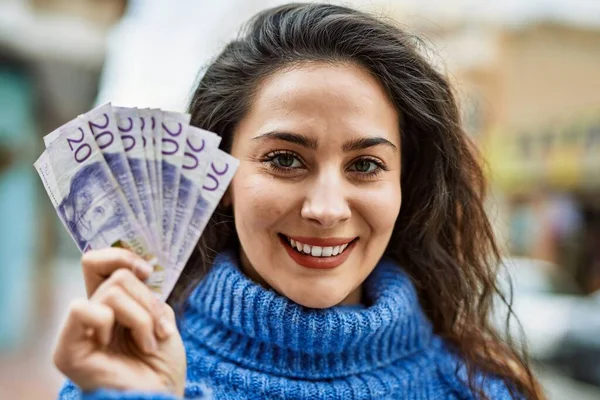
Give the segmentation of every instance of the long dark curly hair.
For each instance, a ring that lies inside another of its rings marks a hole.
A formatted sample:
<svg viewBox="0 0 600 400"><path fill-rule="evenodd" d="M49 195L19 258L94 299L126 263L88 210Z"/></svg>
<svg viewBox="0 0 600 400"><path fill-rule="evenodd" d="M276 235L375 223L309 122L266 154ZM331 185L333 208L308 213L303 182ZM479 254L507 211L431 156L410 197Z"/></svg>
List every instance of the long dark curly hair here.
<svg viewBox="0 0 600 400"><path fill-rule="evenodd" d="M207 68L193 93L189 109L193 125L218 133L222 138L221 148L230 151L234 129L247 113L255 93L264 79L286 67L302 62L352 63L366 69L378 80L401 116L402 169L401 184L403 195L402 206L385 254L397 261L412 278L417 288L422 306L432 323L436 333L452 346L465 361L469 376L467 384L478 397L485 397L475 378L475 371L482 371L503 378L515 397L519 394L531 399L539 399L543 396L531 371L524 351L509 340L508 329L505 335L500 335L489 322L493 300L498 299L510 307L510 303L502 293L496 281L500 258L498 247L484 208L484 199L487 185L477 151L462 127L456 99L446 77L434 69L422 54L422 41L396 26L359 11L339 6L319 4L291 4L266 10L255 16L235 40L229 43ZM216 254L227 247L239 245L230 209L219 209L212 216L169 301L178 306L209 269Z"/></svg>

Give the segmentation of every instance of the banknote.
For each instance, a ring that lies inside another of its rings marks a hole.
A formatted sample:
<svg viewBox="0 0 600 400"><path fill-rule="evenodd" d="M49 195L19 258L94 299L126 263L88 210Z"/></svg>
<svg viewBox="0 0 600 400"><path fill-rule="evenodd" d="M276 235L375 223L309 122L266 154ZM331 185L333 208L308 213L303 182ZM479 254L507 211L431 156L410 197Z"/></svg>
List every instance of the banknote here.
<svg viewBox="0 0 600 400"><path fill-rule="evenodd" d="M44 141L47 148L59 135L62 131L70 129L79 125L87 125L112 172L125 194L131 208L137 216L142 212L142 207L135 186L135 182L126 157L123 145L118 132L115 116L111 104L107 103L79 116L75 119L57 129L44 137Z"/></svg>
<svg viewBox="0 0 600 400"><path fill-rule="evenodd" d="M133 175L122 143L117 125L117 120L113 112L111 104L109 103L94 109L77 118L88 126L112 173L116 179L128 202L135 216L141 215L143 211ZM148 236L148 233L144 232Z"/></svg>
<svg viewBox="0 0 600 400"><path fill-rule="evenodd" d="M162 182L162 140L161 136L163 117L163 111L160 109L156 109L152 108L149 109L151 117L150 116L151 122L152 136L154 145L155 161L155 172L157 180L158 193L157 194L159 203L163 197Z"/></svg>
<svg viewBox="0 0 600 400"><path fill-rule="evenodd" d="M158 231L157 236L162 238L162 226L160 222L162 214L162 205L160 201L159 195L158 180L157 175L155 145L156 141L152 134L152 125L150 109L139 109L138 111L140 115L142 138L143 136L143 145L146 162L147 174L148 174L152 203L153 213L156 217Z"/></svg>
<svg viewBox="0 0 600 400"><path fill-rule="evenodd" d="M34 166L51 201L51 202L55 209L59 209L61 197L58 191L58 185L48 157L48 154L45 150L35 162ZM62 214L58 213L59 218L69 234L79 247L79 244L69 229L67 222ZM80 251L83 251L83 248L79 248Z"/></svg>
<svg viewBox="0 0 600 400"><path fill-rule="evenodd" d="M82 122L73 124L59 133L46 149L48 163L53 172L56 187L51 189L58 205L57 211L79 248L84 252L89 250L115 246L125 247L148 260L155 261L155 256L149 243L118 182L115 178L94 137L90 125ZM158 264L147 283L157 295L162 296L165 270Z"/></svg>
<svg viewBox="0 0 600 400"><path fill-rule="evenodd" d="M156 154L157 138L154 136L153 129L152 113L150 108L139 109L140 114L143 119L142 129L145 139L144 146L149 174L152 186L153 186L153 195L156 207L157 207L155 211L159 217L161 213L160 207L161 207L159 194L160 190L158 186L157 166L156 165L157 161Z"/></svg>
<svg viewBox="0 0 600 400"><path fill-rule="evenodd" d="M170 245L170 249L177 249L182 244L188 223L190 219L195 205L200 195L207 174L207 170L214 154L222 138L213 133L203 130L199 128L190 126L188 130L182 166L174 218L173 227L171 231L171 238L167 237L167 241ZM172 265L176 264L178 254L172 251L169 264Z"/></svg>
<svg viewBox="0 0 600 400"><path fill-rule="evenodd" d="M218 149L221 138L215 134L189 125L190 115L153 109L114 107L108 103L79 116L45 136L46 149L34 164L59 218L81 251L117 246L129 249L153 263L155 269L147 283L158 297L165 300L169 295L208 222L225 192L239 164L235 158Z"/></svg>
<svg viewBox="0 0 600 400"><path fill-rule="evenodd" d="M68 129L76 124L78 120L74 119L56 129L43 137L44 144L46 148L59 136L62 131L63 130Z"/></svg>
<svg viewBox="0 0 600 400"><path fill-rule="evenodd" d="M219 203L232 179L239 165L239 161L227 153L219 149L215 149L202 187L202 191L193 208L191 216L181 245L175 249L178 253L177 260L174 266L170 266L172 270L164 285L164 291L170 293L189 258L205 227Z"/></svg>
<svg viewBox="0 0 600 400"><path fill-rule="evenodd" d="M143 144L144 138L142 134L142 120L137 109L133 108L117 107L113 107L117 122L117 126L130 169L131 170L137 193L142 209L140 216L144 220L145 230L147 231L153 247L158 254L162 264L165 265L166 260L162 257L161 246L161 241L157 230L158 218L154 211L154 206L149 176L146 161L144 145Z"/></svg>
<svg viewBox="0 0 600 400"><path fill-rule="evenodd" d="M170 259L169 253L170 241L173 224L181 171L190 117L190 115L171 112L165 112L163 115L161 138L162 146L162 212L163 250L167 255Z"/></svg>

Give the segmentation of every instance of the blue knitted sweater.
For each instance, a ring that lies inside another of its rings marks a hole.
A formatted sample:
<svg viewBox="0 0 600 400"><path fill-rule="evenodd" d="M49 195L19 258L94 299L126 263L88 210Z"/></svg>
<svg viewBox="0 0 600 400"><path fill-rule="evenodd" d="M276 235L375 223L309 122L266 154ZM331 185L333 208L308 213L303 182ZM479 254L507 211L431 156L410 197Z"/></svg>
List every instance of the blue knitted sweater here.
<svg viewBox="0 0 600 400"><path fill-rule="evenodd" d="M374 399L475 399L464 382L466 375L463 363L440 338L433 334L431 325L421 309L414 286L408 276L393 262L383 259L366 281L364 287L365 307L339 306L322 310L305 308L249 280L240 270L234 254L224 253L217 257L211 270L190 296L179 327L186 348L188 365L185 397L205 399ZM169 400L174 398L167 394L102 389L85 394L68 381L59 395L60 399L84 399ZM510 399L507 387L498 379L480 374L477 379L490 399Z"/></svg>

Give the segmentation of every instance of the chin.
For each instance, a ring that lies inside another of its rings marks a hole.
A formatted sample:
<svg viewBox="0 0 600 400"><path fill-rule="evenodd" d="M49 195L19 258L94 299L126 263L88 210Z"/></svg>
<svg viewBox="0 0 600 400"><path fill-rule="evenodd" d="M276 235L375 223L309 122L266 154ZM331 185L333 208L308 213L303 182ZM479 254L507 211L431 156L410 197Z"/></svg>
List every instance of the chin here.
<svg viewBox="0 0 600 400"><path fill-rule="evenodd" d="M294 293L283 293L281 294L298 304L308 308L323 309L333 307L343 302L348 297L348 293L322 289L316 291L314 287L310 287L302 291L294 291Z"/></svg>

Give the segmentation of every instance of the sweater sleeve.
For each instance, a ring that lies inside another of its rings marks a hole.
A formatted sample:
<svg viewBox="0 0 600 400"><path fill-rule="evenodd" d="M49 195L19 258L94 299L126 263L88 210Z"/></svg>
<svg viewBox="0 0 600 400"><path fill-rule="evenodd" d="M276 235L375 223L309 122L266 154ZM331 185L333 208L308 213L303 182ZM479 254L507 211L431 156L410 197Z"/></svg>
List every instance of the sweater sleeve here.
<svg viewBox="0 0 600 400"><path fill-rule="evenodd" d="M178 397L164 393L160 393L133 391L122 391L110 389L100 389L90 392L84 392L70 381L67 381L59 393L58 400L139 400L176 400Z"/></svg>

